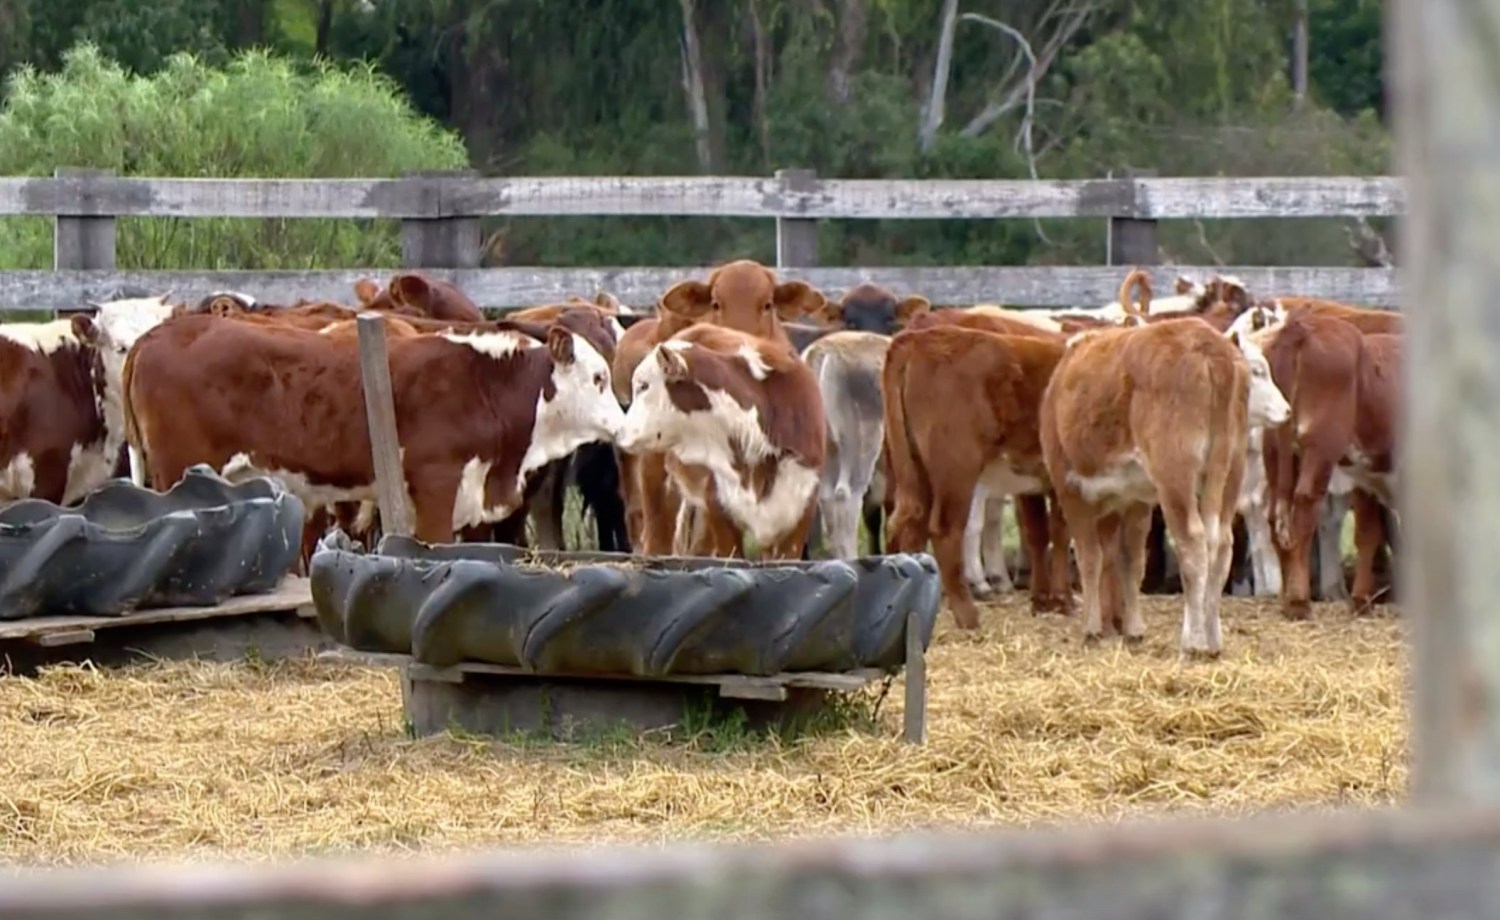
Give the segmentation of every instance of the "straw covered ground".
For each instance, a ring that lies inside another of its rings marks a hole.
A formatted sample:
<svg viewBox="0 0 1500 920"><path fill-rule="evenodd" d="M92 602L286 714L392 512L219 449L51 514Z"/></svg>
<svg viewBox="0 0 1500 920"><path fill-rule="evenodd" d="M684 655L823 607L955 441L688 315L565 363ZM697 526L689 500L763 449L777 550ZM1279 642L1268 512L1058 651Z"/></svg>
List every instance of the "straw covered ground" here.
<svg viewBox="0 0 1500 920"><path fill-rule="evenodd" d="M145 859L267 859L355 850L391 852L509 844L572 846L694 838L765 839L838 833L879 833L928 826L1035 825L1188 810L1235 813L1259 809L1384 804L1400 796L1406 780L1401 623L1393 613L1356 621L1340 605L1322 605L1312 623L1286 624L1269 604L1226 599L1226 659L1214 664L1178 664L1175 651L1180 599L1150 597L1146 646L1082 648L1076 621L1032 617L1020 602L989 608L978 636L959 635L945 613L930 655L930 742L918 749L900 743L900 680L874 714L874 698L848 706L841 719L802 741L753 736L734 726L686 728L673 737L610 735L564 744L405 736L395 672L311 661L153 664L111 671L59 666L34 678L0 677L0 862L31 865Z"/></svg>

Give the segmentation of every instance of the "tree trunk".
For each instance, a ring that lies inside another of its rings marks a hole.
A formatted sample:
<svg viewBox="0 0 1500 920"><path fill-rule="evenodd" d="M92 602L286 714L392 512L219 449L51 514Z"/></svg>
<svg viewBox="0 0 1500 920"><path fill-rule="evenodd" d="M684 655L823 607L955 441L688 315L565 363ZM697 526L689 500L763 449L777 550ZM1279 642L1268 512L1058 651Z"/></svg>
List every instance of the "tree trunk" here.
<svg viewBox="0 0 1500 920"><path fill-rule="evenodd" d="M1308 0L1295 0L1292 65L1292 83L1294 107L1300 109L1305 104L1308 88L1308 63L1309 51Z"/></svg>
<svg viewBox="0 0 1500 920"><path fill-rule="evenodd" d="M771 60L769 42L759 11L759 0L748 0L748 12L754 44L754 78L753 101L754 115L763 163L762 168L768 171L771 167L770 139L768 110L769 72Z"/></svg>
<svg viewBox="0 0 1500 920"><path fill-rule="evenodd" d="M320 0L316 22L315 43L315 54L320 57L329 57L331 36L336 0Z"/></svg>
<svg viewBox="0 0 1500 920"><path fill-rule="evenodd" d="M944 117L945 97L952 56L952 47L958 15L958 0L945 0L942 12L938 50L929 100L924 115L924 120L919 134L920 148L924 153L929 151L934 143Z"/></svg>
<svg viewBox="0 0 1500 920"><path fill-rule="evenodd" d="M863 50L868 29L868 13L865 0L840 0L838 12L838 38L830 61L828 73L828 88L830 101L835 105L847 105L851 100L853 75L857 68Z"/></svg>
<svg viewBox="0 0 1500 920"><path fill-rule="evenodd" d="M710 124L702 47L694 12L694 0L680 0L683 17L683 45L682 50L683 72L683 84L694 129L695 145L700 171L706 174L712 172L713 162Z"/></svg>

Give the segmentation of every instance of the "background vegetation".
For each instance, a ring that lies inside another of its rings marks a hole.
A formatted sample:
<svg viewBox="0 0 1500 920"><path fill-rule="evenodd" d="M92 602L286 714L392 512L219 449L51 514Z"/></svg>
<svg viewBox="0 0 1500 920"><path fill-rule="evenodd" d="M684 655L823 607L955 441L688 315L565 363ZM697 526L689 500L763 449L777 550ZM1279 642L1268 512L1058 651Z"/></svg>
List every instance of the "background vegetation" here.
<svg viewBox="0 0 1500 920"><path fill-rule="evenodd" d="M48 174L55 165L108 166L125 173L194 176L370 176L470 164L487 174L767 174L779 167L805 167L835 177L1098 177L1132 166L1166 175L1378 174L1388 170L1378 0L587 0L0 0L0 72L8 74L0 118L0 174ZM771 222L743 220L527 218L489 225L486 265L699 264L739 255L774 258ZM398 252L393 229L342 222L226 222L127 222L121 229L121 266L254 268L392 264ZM819 235L826 264L1005 264L1103 261L1100 221L995 221L833 222ZM1335 221L1177 222L1163 227L1163 260L1196 264L1359 264L1344 227ZM51 258L46 224L14 222L0 230L0 266L46 267Z"/></svg>

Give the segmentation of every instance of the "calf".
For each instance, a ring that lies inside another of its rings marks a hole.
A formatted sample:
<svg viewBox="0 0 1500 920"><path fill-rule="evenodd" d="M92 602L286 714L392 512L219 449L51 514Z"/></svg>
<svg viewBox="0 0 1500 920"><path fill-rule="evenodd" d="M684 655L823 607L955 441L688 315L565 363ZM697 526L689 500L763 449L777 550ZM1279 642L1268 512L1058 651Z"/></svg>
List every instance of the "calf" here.
<svg viewBox="0 0 1500 920"><path fill-rule="evenodd" d="M124 370L127 437L146 459L155 488L165 488L194 463L208 463L229 479L266 474L280 479L311 508L333 502L373 499L374 474L360 378L357 342L353 338L193 315L178 317L146 333L131 351ZM553 327L544 344L513 331L435 334L391 338L388 351L403 471L416 519L417 539L447 543L463 527L503 520L519 507L530 476L548 462L595 438L612 438L623 418L611 393L609 364L583 336Z"/></svg>
<svg viewBox="0 0 1500 920"><path fill-rule="evenodd" d="M364 308L428 317L439 320L466 322L479 322L485 318L479 307L466 295L450 282L430 278L421 272L403 271L394 275L384 290L366 278L355 283L355 294Z"/></svg>
<svg viewBox="0 0 1500 920"><path fill-rule="evenodd" d="M633 398L630 386L635 369L654 347L697 323L732 329L791 348L784 324L824 308L824 296L802 281L779 281L773 271L751 260L739 260L717 267L705 282L694 280L680 282L664 293L658 305L658 317L633 324L620 341L613 364L619 398L627 405ZM632 544L648 555L663 555L673 552L680 517L682 497L670 482L664 453L649 449L639 455L621 458L621 478ZM710 480L701 468L692 474L706 482ZM721 519L714 526L724 528Z"/></svg>
<svg viewBox="0 0 1500 920"><path fill-rule="evenodd" d="M1106 560L1115 581L1110 622L1132 643L1145 636L1138 605L1152 505L1160 504L1180 561L1184 584L1184 616L1180 646L1185 654L1217 655L1222 650L1218 614L1232 550L1232 525L1245 462L1250 424L1280 424L1290 411L1256 345L1236 336L1230 340L1199 320L1183 319L1124 329L1091 331L1071 339L1046 391L1041 407L1041 435L1046 464L1076 548L1083 599L1085 639L1092 642L1104 634L1102 595Z"/></svg>
<svg viewBox="0 0 1500 920"><path fill-rule="evenodd" d="M764 559L799 559L810 525L825 452L823 409L813 373L788 346L729 329L703 325L688 328L655 347L634 371L632 399L618 443L624 452L662 451L678 463L673 478L689 500L703 508L722 508L729 518L722 524L711 514L704 521L713 556L743 555L740 527L754 539Z"/></svg>
<svg viewBox="0 0 1500 920"><path fill-rule="evenodd" d="M1353 325L1335 317L1310 311L1290 314L1285 322L1253 335L1265 352L1278 386L1290 396L1292 421L1266 438L1265 471L1271 500L1270 521L1283 568L1282 611L1290 619L1306 619L1310 613L1309 554L1318 523L1318 511L1337 471L1380 504L1361 499L1355 506L1359 557L1351 600L1356 613L1369 609L1373 593L1373 558L1385 533L1379 519L1379 505L1395 509L1396 429L1399 400L1400 335L1362 333Z"/></svg>
<svg viewBox="0 0 1500 920"><path fill-rule="evenodd" d="M892 339L883 377L886 439L895 504L890 523L890 552L920 552L930 538L950 607L960 628L978 628L978 612L964 577L963 542L977 486L985 484L989 496L1022 495L1018 508L1033 565L1031 591L1034 610L1071 608L1065 539L1058 528L1048 526L1045 497L1050 488L1039 440L1038 411L1043 393L1064 348L1062 337L1006 335L942 325L932 329L904 331ZM1047 541L1052 540L1049 572Z"/></svg>
<svg viewBox="0 0 1500 920"><path fill-rule="evenodd" d="M814 317L828 326L825 337L797 348L817 375L827 418L829 456L820 490L819 513L826 551L841 559L858 554L858 526L862 517L874 553L881 552L882 513L886 496L886 481L879 461L883 450L883 411L880 390L880 378L889 337L932 308L928 299L915 294L901 299L879 285L864 282L848 290L837 300L830 300Z"/></svg>

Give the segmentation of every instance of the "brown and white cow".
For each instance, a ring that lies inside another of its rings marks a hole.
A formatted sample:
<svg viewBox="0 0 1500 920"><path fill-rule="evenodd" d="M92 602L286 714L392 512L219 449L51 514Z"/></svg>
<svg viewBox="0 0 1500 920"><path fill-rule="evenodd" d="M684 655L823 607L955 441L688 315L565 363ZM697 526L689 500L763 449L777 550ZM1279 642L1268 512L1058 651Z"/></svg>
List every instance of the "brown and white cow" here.
<svg viewBox="0 0 1500 920"><path fill-rule="evenodd" d="M722 509L728 519L720 522L711 514L705 520L711 556L743 556L742 532L753 538L763 559L799 559L811 524L825 452L825 421L814 373L787 345L723 327L697 324L654 347L633 373L631 402L617 443L627 453L660 452L675 461L674 480L684 491L684 500L703 508Z"/></svg>
<svg viewBox="0 0 1500 920"><path fill-rule="evenodd" d="M1033 565L1032 602L1034 610L1069 610L1071 604L1066 541L1057 518L1049 523L1046 498L1051 487L1040 448L1038 412L1042 395L1063 352L1063 338L1044 334L1004 335L950 325L903 332L892 339L883 378L887 446L895 505L890 521L888 547L891 552L921 552L930 538L950 607L960 628L978 628L978 611L965 578L963 543L979 485L983 484L989 497L1018 496L1018 515Z"/></svg>
<svg viewBox="0 0 1500 920"><path fill-rule="evenodd" d="M1105 571L1114 579L1108 622L1132 642L1145 636L1138 603L1153 504L1160 505L1180 560L1184 584L1183 654L1217 655L1221 650L1219 607L1232 553L1232 525L1246 457L1248 431L1252 423L1279 425L1291 412L1256 345L1239 337L1227 338L1199 319L1180 319L1127 328L1084 332L1070 340L1042 399L1041 426L1044 455L1077 555L1083 598L1085 640L1092 642L1104 634Z"/></svg>
<svg viewBox="0 0 1500 920"><path fill-rule="evenodd" d="M127 435L145 458L154 488L166 488L194 463L208 463L231 480L257 474L277 477L311 509L328 503L372 500L374 476L355 337L326 336L313 331L189 315L172 319L145 334L130 353L124 372ZM503 520L521 506L530 474L587 441L612 438L624 417L611 393L609 364L584 337L554 326L544 344L512 330L392 336L388 350L403 469L416 518L416 537L429 542L447 542L463 527Z"/></svg>
<svg viewBox="0 0 1500 920"><path fill-rule="evenodd" d="M1342 318L1317 311L1291 311L1285 322L1253 335L1265 352L1277 384L1288 395L1292 408L1291 421L1266 437L1265 470L1271 502L1270 519L1283 573L1282 610L1288 618L1305 619L1310 613L1309 553L1319 523L1318 516L1333 478L1341 473L1354 486L1358 559L1351 601L1356 612L1365 612L1372 603L1374 556L1385 536L1380 505L1394 511L1401 335L1363 332Z"/></svg>
<svg viewBox="0 0 1500 920"><path fill-rule="evenodd" d="M69 506L117 474L125 442L121 373L128 349L136 338L177 310L164 296L91 303L97 313L46 322L0 324L0 501L32 497Z"/></svg>
<svg viewBox="0 0 1500 920"><path fill-rule="evenodd" d="M658 345L695 324L706 324L735 330L791 348L784 323L820 310L826 302L822 294L803 281L779 281L774 271L752 260L737 260L714 268L706 281L691 280L680 282L661 295L656 317L633 324L617 346L613 368L618 397L627 405L633 398L630 384L637 366ZM678 547L679 524L690 524L694 509L682 513L682 494L668 475L665 453L645 449L637 455L627 451L619 458L632 544L647 555L666 555ZM706 470L678 471L707 483ZM723 520L708 521L712 528L724 531ZM723 517L712 508L711 493L707 514L711 517Z"/></svg>

